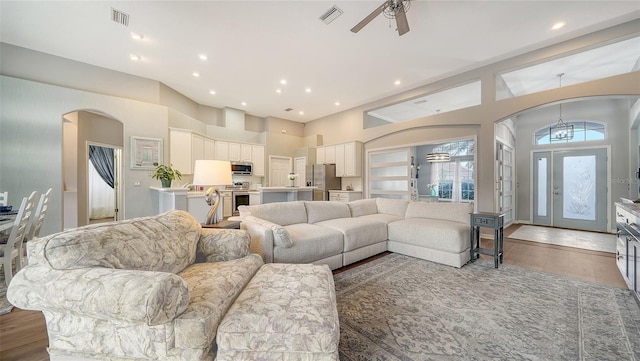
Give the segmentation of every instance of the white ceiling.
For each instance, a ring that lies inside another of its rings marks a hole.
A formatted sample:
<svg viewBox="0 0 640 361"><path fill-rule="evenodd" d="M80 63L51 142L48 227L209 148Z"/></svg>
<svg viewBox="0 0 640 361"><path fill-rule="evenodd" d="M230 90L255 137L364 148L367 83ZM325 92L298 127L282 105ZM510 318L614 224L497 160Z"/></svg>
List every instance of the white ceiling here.
<svg viewBox="0 0 640 361"><path fill-rule="evenodd" d="M412 1L407 17L411 31L399 38L394 24L381 15L356 34L348 31L383 1L138 1L134 2L98 1L2 1L0 5L0 41L86 63L160 81L202 105L242 109L255 116L273 116L301 122L309 121L426 84L438 79L573 37L640 17L640 1ZM329 25L324 24L318 18L335 3L344 13ZM130 15L129 27L112 22L110 16L112 6ZM549 29L558 20L566 21L568 26L556 32ZM137 32L145 37L141 41L132 39L129 32ZM136 62L129 60L129 54L139 55L142 59ZM209 60L201 61L198 54L206 54ZM280 85L281 79L287 79L287 85ZM201 74L198 78L192 76L193 71Z"/></svg>

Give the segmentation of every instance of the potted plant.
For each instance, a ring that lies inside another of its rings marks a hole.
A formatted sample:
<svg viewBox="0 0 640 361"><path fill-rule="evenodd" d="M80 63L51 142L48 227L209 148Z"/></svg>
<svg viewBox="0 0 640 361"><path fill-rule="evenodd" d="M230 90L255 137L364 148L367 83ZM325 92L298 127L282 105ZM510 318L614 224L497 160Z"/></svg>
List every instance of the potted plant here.
<svg viewBox="0 0 640 361"><path fill-rule="evenodd" d="M182 175L180 171L173 169L171 165L167 165L154 163L155 167L154 173L152 174L152 178L160 180L163 188L170 188L171 184L174 179L181 179Z"/></svg>

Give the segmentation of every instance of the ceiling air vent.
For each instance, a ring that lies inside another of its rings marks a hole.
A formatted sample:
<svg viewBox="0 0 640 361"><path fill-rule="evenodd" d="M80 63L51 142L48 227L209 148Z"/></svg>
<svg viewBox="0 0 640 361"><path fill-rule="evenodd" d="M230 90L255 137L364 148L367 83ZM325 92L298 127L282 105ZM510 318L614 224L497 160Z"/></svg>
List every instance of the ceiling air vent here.
<svg viewBox="0 0 640 361"><path fill-rule="evenodd" d="M421 99L421 100L416 101L413 103L417 105L425 103L428 101L425 99Z"/></svg>
<svg viewBox="0 0 640 361"><path fill-rule="evenodd" d="M287 109L283 109L287 112L288 112L294 109L292 108L285 108Z"/></svg>
<svg viewBox="0 0 640 361"><path fill-rule="evenodd" d="M322 15L318 18L326 24L330 23L338 17L343 14L343 11L340 9L335 5L334 5Z"/></svg>
<svg viewBox="0 0 640 361"><path fill-rule="evenodd" d="M125 26L128 26L129 20L129 15L119 10L112 8L111 9L111 20L115 22L121 24Z"/></svg>

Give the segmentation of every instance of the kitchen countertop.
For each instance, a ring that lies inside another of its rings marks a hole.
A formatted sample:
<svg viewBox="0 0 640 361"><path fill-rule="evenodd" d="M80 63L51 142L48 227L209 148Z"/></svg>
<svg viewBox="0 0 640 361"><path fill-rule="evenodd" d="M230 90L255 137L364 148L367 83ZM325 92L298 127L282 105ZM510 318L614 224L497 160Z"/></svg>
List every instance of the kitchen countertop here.
<svg viewBox="0 0 640 361"><path fill-rule="evenodd" d="M330 194L332 192L336 192L353 193L362 193L362 191L356 190L329 190Z"/></svg>
<svg viewBox="0 0 640 361"><path fill-rule="evenodd" d="M615 205L629 212L635 216L640 218L640 203L628 203L616 202Z"/></svg>
<svg viewBox="0 0 640 361"><path fill-rule="evenodd" d="M289 192L308 191L313 191L311 190L318 188L316 187L308 187L304 186L306 187L261 187L256 191L267 192Z"/></svg>

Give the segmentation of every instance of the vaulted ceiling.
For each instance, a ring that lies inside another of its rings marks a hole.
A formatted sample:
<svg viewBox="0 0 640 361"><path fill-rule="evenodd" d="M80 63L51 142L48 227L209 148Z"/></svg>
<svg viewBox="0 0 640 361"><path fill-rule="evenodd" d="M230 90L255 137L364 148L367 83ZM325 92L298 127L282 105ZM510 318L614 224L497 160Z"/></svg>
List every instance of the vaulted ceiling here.
<svg viewBox="0 0 640 361"><path fill-rule="evenodd" d="M382 1L90 1L4 1L0 2L0 41L74 60L159 81L203 105L237 108L256 116L273 116L300 122L306 122L432 82L451 75L600 29L638 18L640 7L636 1L413 1L407 13L410 32L398 37L395 22L380 15L358 33L350 32L351 28L380 5ZM343 13L328 25L318 18L335 4ZM128 26L112 21L111 13L115 9L128 15ZM558 21L566 22L565 26L557 30L550 29ZM143 39L133 39L132 33L141 35Z"/></svg>

